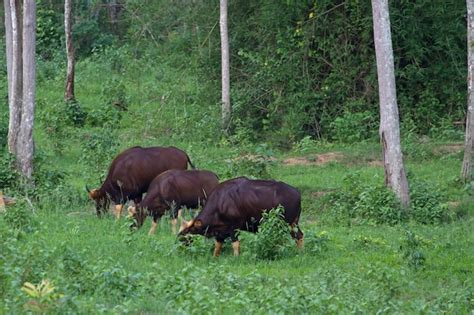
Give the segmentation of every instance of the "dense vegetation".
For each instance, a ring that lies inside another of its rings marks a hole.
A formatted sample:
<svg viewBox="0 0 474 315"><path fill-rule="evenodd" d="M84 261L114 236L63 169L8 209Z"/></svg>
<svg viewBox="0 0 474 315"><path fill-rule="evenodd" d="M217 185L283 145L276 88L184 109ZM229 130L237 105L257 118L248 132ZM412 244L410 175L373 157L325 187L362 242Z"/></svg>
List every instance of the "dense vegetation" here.
<svg viewBox="0 0 474 315"><path fill-rule="evenodd" d="M230 1L231 74L234 114L230 136L220 134L220 68L218 7L215 1L124 0L117 23L111 23L108 7L101 1L75 1L76 79L76 102L63 103L65 64L62 22L62 0L38 1L38 87L35 136L35 186L26 184L14 170L14 160L5 150L8 121L7 101L0 102L0 189L18 201L0 216L0 313L42 312L55 313L268 313L368 313L470 313L474 308L474 235L473 231L474 185L459 183L463 129L457 122L463 120L466 103L465 7L463 1L390 1L403 146L410 183L412 203L410 209L402 209L391 192L383 186L383 173L377 141L378 105L370 3L366 1ZM166 219L161 222L157 236L147 238L148 225L137 231L130 230L128 220L97 219L83 187L98 185L114 155L132 145L175 145L187 151L197 168L214 170L222 179L243 175L282 180L298 188L303 194L303 215L301 222L306 244L304 252L297 252L277 216L268 216L268 228L258 235L242 233L242 257L235 258L228 243L220 259L211 258L213 242L196 236L189 248L178 245ZM0 81L0 99L6 100L6 68L2 62Z"/></svg>

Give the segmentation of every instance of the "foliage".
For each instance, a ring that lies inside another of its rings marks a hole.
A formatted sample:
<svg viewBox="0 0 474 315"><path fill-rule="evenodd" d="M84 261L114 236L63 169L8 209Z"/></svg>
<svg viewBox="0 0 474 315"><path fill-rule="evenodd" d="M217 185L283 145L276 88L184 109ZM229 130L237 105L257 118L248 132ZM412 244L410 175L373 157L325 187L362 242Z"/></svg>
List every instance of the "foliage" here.
<svg viewBox="0 0 474 315"><path fill-rule="evenodd" d="M244 155L227 161L227 168L226 172L224 176L230 178L241 176L248 176L254 178L270 178L269 168L273 163L273 153L271 149L265 144L261 144L255 148L254 152L250 154Z"/></svg>
<svg viewBox="0 0 474 315"><path fill-rule="evenodd" d="M441 190L432 184L422 181L410 180L410 191L411 203L409 209L403 209L401 205L391 190L384 186L371 186L363 183L358 173L354 173L344 177L344 185L341 190L332 194L330 198L330 203L331 207L330 211L331 215L335 221L347 222L349 224L359 223L380 224L397 224L410 219L422 224L434 224L447 220L449 210L446 204L446 199Z"/></svg>
<svg viewBox="0 0 474 315"><path fill-rule="evenodd" d="M71 100L73 101L66 102L66 108L65 112L67 118L70 123L77 127L83 127L85 123L87 117L87 113L83 108L79 102L75 100Z"/></svg>
<svg viewBox="0 0 474 315"><path fill-rule="evenodd" d="M36 39L37 51L43 60L51 59L54 54L56 50L60 49L61 45L61 37L63 30L61 29L62 25L60 17L54 10L47 8L43 3L46 1L38 1L37 5L36 20Z"/></svg>
<svg viewBox="0 0 474 315"><path fill-rule="evenodd" d="M62 294L54 293L55 289L56 289L53 285L49 280L42 280L39 284L35 285L29 282L25 282L21 289L30 299L24 306L25 310L34 312L35 313L40 313L51 312L55 305L54 305L62 296Z"/></svg>
<svg viewBox="0 0 474 315"><path fill-rule="evenodd" d="M277 208L264 212L258 228L258 233L254 234L243 231L239 234L243 236L242 241L249 249L247 254L261 260L276 260L289 255L294 254L295 243L290 236L290 227L284 219L284 209L282 206L278 206Z"/></svg>
<svg viewBox="0 0 474 315"><path fill-rule="evenodd" d="M7 111L3 111L0 115L0 150L1 150L7 146L8 138L8 115Z"/></svg>
<svg viewBox="0 0 474 315"><path fill-rule="evenodd" d="M11 188L9 189L14 189L18 187L18 182L20 175L16 169L15 164L15 157L6 150L2 150L0 158L0 186L4 189Z"/></svg>
<svg viewBox="0 0 474 315"><path fill-rule="evenodd" d="M36 224L35 220L33 217L34 215L28 205L26 201L18 200L16 203L8 208L8 211L5 212L4 219L5 223L12 229L20 231L31 232L33 231Z"/></svg>
<svg viewBox="0 0 474 315"><path fill-rule="evenodd" d="M425 240L421 237L413 232L407 229L405 229L406 238L403 243L400 247L403 253L403 257L407 260L408 264L416 269L424 267L425 262L426 258L421 249L429 243L429 242Z"/></svg>
<svg viewBox="0 0 474 315"><path fill-rule="evenodd" d="M98 174L103 174L107 171L108 165L117 153L118 141L114 135L115 134L113 130L108 128L96 129L95 132L86 134L86 141L82 142L82 150L81 161L82 161L93 167L99 172Z"/></svg>
<svg viewBox="0 0 474 315"><path fill-rule="evenodd" d="M328 243L330 242L330 238L328 232L326 231L322 231L318 233L314 231L310 231L304 234L304 250L306 253L318 255L328 250Z"/></svg>
<svg viewBox="0 0 474 315"><path fill-rule="evenodd" d="M341 117L336 117L334 121L330 123L331 132L333 139L337 141L350 143L359 142L366 139L373 138L376 133L377 129L376 117L368 111L358 113L346 112Z"/></svg>
<svg viewBox="0 0 474 315"><path fill-rule="evenodd" d="M447 220L448 207L446 203L446 198L443 192L436 186L427 182L410 180L410 215L415 221L424 224L430 224L439 223Z"/></svg>

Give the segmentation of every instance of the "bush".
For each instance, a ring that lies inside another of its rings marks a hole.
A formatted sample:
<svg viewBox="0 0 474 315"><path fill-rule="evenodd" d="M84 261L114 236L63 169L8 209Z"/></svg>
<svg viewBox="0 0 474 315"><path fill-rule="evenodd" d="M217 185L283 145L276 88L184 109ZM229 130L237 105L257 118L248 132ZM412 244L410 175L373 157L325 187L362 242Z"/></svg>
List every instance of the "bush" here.
<svg viewBox="0 0 474 315"><path fill-rule="evenodd" d="M269 167L273 162L273 155L272 151L266 144L262 144L255 149L254 153L245 155L241 157L234 158L233 160L228 160L227 170L225 176L225 177L230 178L241 176L247 176L257 178L270 178Z"/></svg>
<svg viewBox="0 0 474 315"><path fill-rule="evenodd" d="M36 223L32 215L34 215L26 202L21 200L17 200L15 204L8 208L9 209L5 212L4 219L5 223L12 229L26 232L30 232L34 230Z"/></svg>
<svg viewBox="0 0 474 315"><path fill-rule="evenodd" d="M3 189L13 189L17 188L19 179L20 179L20 175L15 167L15 157L11 154L9 154L6 150L1 152L0 161L0 187Z"/></svg>
<svg viewBox="0 0 474 315"><path fill-rule="evenodd" d="M294 240L290 237L290 227L284 219L284 209L282 206L278 206L277 208L264 212L258 228L258 233L254 234L247 232L241 232L242 239L248 249L248 254L260 260L274 260L279 259L294 253L296 248Z"/></svg>
<svg viewBox="0 0 474 315"><path fill-rule="evenodd" d="M429 183L421 181L410 181L410 196L411 200L410 211L411 217L417 222L424 224L431 224L438 223L447 218L448 207L446 204L446 197L439 188Z"/></svg>
<svg viewBox="0 0 474 315"><path fill-rule="evenodd" d="M333 139L340 142L353 143L368 139L374 136L377 128L376 118L374 114L368 111L355 113L351 112L345 112L342 116L336 117L332 123L330 123L330 128Z"/></svg>
<svg viewBox="0 0 474 315"><path fill-rule="evenodd" d="M419 181L410 181L410 188L411 204L409 209L404 210L393 192L385 186L368 186L364 184L358 174L354 173L349 175L344 178L344 185L341 190L332 194L329 199L330 207L329 214L335 222L345 221L349 224L358 223L383 224L388 224L393 225L410 219L423 224L434 224L440 222L448 217L448 208L446 204L446 198L439 188L437 188L428 183Z"/></svg>
<svg viewBox="0 0 474 315"><path fill-rule="evenodd" d="M74 100L72 101L66 102L66 108L65 112L67 118L71 124L77 127L83 127L85 123L87 117L87 113L82 107L80 103Z"/></svg>

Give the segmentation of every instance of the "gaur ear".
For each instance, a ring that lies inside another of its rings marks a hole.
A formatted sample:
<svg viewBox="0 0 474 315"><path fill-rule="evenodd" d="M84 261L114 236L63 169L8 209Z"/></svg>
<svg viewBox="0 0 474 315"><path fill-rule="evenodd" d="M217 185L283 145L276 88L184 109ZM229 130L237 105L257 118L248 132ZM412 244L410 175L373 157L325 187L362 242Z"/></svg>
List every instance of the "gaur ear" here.
<svg viewBox="0 0 474 315"><path fill-rule="evenodd" d="M201 220L195 220L194 223L194 227L198 228L198 229L202 227L202 225L203 225Z"/></svg>

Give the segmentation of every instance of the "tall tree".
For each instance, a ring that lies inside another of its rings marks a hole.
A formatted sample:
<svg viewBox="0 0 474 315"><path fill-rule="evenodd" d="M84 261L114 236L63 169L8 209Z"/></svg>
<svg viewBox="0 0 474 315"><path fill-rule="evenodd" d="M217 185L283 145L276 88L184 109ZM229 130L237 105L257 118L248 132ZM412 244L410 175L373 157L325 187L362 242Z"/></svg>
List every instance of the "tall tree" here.
<svg viewBox="0 0 474 315"><path fill-rule="evenodd" d="M400 141L399 118L398 107L397 103L393 53L391 36L390 23L388 0L372 0L374 38L376 55L379 93L380 113L380 126L379 133L381 141L385 174L385 182L395 193L406 208L410 204L408 184L404 167Z"/></svg>
<svg viewBox="0 0 474 315"><path fill-rule="evenodd" d="M65 37L66 43L67 63L67 67L66 84L64 97L65 101L71 101L75 99L74 88L75 63L74 58L74 49L72 35L72 0L65 0L64 9L64 15Z"/></svg>
<svg viewBox="0 0 474 315"><path fill-rule="evenodd" d="M474 0L466 0L467 6L467 38L468 60L468 102L466 118L465 148L461 174L461 180L468 181L473 179L473 160L472 156L474 149L474 72L474 53L473 49L474 39Z"/></svg>
<svg viewBox="0 0 474 315"><path fill-rule="evenodd" d="M20 0L4 0L9 2L9 13L5 12L5 23L10 25L10 34L6 35L6 39L11 41L7 46L7 65L10 65L10 70L8 71L9 90L9 120L8 143L9 152L15 155L17 151L16 147L20 128L21 116L23 82L22 77L22 37L20 7Z"/></svg>
<svg viewBox="0 0 474 315"><path fill-rule="evenodd" d="M220 0L220 25L221 47L221 62L222 84L222 122L224 131L228 131L230 123L231 114L230 91L230 65L229 48L228 35L227 0Z"/></svg>
<svg viewBox="0 0 474 315"><path fill-rule="evenodd" d="M25 0L23 3L23 17L21 13L21 6L19 0L5 0L5 17L7 48L7 60L9 88L9 112L10 116L8 136L8 146L10 153L14 154L17 160L17 165L22 174L28 178L32 176L34 146L33 135L35 100L35 78L36 74L35 67L36 17L36 4L35 0Z"/></svg>

